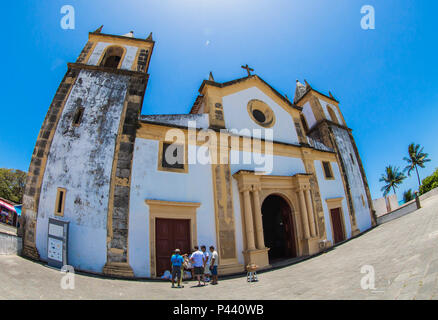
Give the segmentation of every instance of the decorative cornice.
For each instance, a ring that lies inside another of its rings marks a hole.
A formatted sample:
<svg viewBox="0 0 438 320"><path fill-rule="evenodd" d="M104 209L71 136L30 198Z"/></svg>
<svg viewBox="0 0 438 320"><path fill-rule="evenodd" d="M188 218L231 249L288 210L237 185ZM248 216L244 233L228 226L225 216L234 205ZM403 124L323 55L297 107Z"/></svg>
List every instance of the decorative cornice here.
<svg viewBox="0 0 438 320"><path fill-rule="evenodd" d="M333 125L348 131L348 132L352 132L353 130L350 128L327 119L321 119L323 120L319 120L311 129L309 129L307 133L308 135L315 131L321 124L326 123L330 125Z"/></svg>
<svg viewBox="0 0 438 320"><path fill-rule="evenodd" d="M138 77L144 77L149 78L149 74L148 74L141 72L129 70L109 68L100 66L90 65L79 63L67 63L69 69L76 69L98 71L104 72L131 76Z"/></svg>
<svg viewBox="0 0 438 320"><path fill-rule="evenodd" d="M105 33L98 32L99 29L94 32L89 32L89 35L96 35L109 37L123 39L127 39L135 41L151 43L153 44L156 42L152 40L152 32L150 35L150 39L149 37L146 39L133 38L119 35L103 34Z"/></svg>
<svg viewBox="0 0 438 320"><path fill-rule="evenodd" d="M156 200L150 199L146 199L145 202L147 204L150 206L167 206L167 207L171 206L182 207L192 207L197 208L202 204L198 202L182 202L170 201Z"/></svg>

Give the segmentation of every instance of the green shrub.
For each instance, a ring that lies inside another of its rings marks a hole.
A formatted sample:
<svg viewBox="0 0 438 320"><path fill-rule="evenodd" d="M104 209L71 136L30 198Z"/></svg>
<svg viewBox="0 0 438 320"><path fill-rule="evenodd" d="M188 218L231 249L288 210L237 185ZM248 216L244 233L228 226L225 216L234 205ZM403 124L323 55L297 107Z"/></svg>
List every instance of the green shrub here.
<svg viewBox="0 0 438 320"><path fill-rule="evenodd" d="M406 203L414 199L414 195L412 191L412 189L409 189L403 193L403 197L404 203Z"/></svg>
<svg viewBox="0 0 438 320"><path fill-rule="evenodd" d="M423 179L422 184L420 187L420 193L421 195L426 193L433 189L438 187L438 167L433 174Z"/></svg>

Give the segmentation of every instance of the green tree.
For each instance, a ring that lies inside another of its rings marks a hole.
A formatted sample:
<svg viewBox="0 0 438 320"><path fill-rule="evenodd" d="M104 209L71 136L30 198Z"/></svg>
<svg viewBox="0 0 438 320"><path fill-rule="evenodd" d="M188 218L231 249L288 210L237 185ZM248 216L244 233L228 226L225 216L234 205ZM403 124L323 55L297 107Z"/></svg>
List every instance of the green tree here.
<svg viewBox="0 0 438 320"><path fill-rule="evenodd" d="M26 180L27 173L20 170L0 168L0 197L2 197L16 203L22 203L22 201Z"/></svg>
<svg viewBox="0 0 438 320"><path fill-rule="evenodd" d="M409 189L403 193L403 197L404 203L406 203L414 199L414 195L412 191L412 189Z"/></svg>
<svg viewBox="0 0 438 320"><path fill-rule="evenodd" d="M381 188L381 192L382 190L385 197L393 188L394 194L396 194L395 188L398 188L398 185L400 185L406 177L403 173L399 171L399 168L391 166L386 166L385 172L381 177L379 180L381 182L385 182L385 185Z"/></svg>
<svg viewBox="0 0 438 320"><path fill-rule="evenodd" d="M434 173L424 179L423 178L422 184L420 187L420 193L421 195L426 193L433 189L438 188L438 169L436 169Z"/></svg>
<svg viewBox="0 0 438 320"><path fill-rule="evenodd" d="M405 167L404 171L408 173L408 176L410 176L412 172L415 168L417 176L419 185L419 188L421 185L420 178L418 170L418 166L422 168L425 168L425 163L431 161L431 160L427 158L428 154L423 152L423 148L418 144L411 143L408 147L408 151L409 157L404 157L403 160L407 161L408 165Z"/></svg>

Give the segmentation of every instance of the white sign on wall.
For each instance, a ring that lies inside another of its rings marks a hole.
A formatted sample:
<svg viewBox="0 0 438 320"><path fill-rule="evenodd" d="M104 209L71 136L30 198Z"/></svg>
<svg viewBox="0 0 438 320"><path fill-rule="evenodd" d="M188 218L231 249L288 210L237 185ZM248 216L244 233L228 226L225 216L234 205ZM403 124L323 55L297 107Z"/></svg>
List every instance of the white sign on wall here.
<svg viewBox="0 0 438 320"><path fill-rule="evenodd" d="M63 266L68 264L67 261L68 235L68 230L69 222L55 219L53 218L49 218L48 235L48 244L47 249L48 265L53 267L62 268Z"/></svg>

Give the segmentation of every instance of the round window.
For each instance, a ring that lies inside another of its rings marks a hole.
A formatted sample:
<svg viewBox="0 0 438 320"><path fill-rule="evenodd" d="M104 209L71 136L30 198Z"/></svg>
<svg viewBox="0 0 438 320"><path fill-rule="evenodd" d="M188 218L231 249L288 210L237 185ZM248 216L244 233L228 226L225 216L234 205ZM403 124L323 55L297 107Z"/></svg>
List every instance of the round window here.
<svg viewBox="0 0 438 320"><path fill-rule="evenodd" d="M263 112L259 110L253 110L253 115L254 117L257 121L262 123L266 121L266 118Z"/></svg>
<svg viewBox="0 0 438 320"><path fill-rule="evenodd" d="M255 99L248 102L248 112L252 120L258 124L259 125L268 128L273 126L275 122L275 116L271 108L264 102L260 100Z"/></svg>

